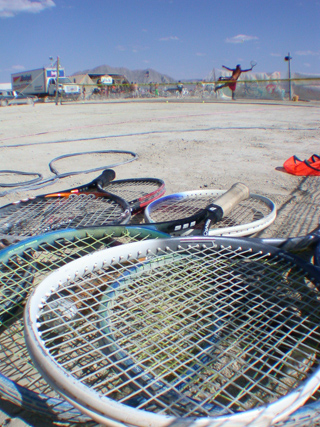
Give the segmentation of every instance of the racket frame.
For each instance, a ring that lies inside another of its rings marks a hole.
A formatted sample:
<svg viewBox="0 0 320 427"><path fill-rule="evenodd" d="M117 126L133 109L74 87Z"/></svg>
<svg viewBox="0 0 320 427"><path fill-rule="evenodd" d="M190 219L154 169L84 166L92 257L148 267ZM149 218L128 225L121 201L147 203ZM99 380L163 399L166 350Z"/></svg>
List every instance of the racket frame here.
<svg viewBox="0 0 320 427"><path fill-rule="evenodd" d="M316 265L320 265L320 261L319 257L320 251L320 224L317 227L305 236L300 236L289 238L250 238L256 242L256 243L265 244L277 247L287 251L298 251L302 250L307 249L314 245L318 245L315 250Z"/></svg>
<svg viewBox="0 0 320 427"><path fill-rule="evenodd" d="M199 212L201 213L184 219L185 223L181 226L182 220L161 222L158 223L154 222L151 216L153 208L163 201L177 198L177 200L181 199L184 197L192 197L198 194L208 194L212 193L213 197L219 197L224 194L227 190L200 190L190 191L168 195L149 204L144 211L146 226L158 229L164 232L175 233L183 233L184 231L194 227L205 220L207 214L206 210ZM239 225L230 227L212 228L208 229L208 236L220 236L239 237L251 235L264 229L273 223L276 218L277 213L276 204L266 197L251 193L250 194L249 198L260 200L267 205L271 212L263 218L251 222L243 225Z"/></svg>
<svg viewBox="0 0 320 427"><path fill-rule="evenodd" d="M302 406L320 385L320 368L316 369L309 378L301 383L295 390L290 392L285 396L268 405L235 414L213 418L198 418L189 424L187 419L178 419L174 417L153 413L130 407L104 396L93 390L89 389L62 369L50 357L47 349L41 345L41 336L37 330L38 310L42 308L46 299L67 281L70 282L92 270L116 263L125 259L129 261L146 257L151 253L162 255L167 249L172 250L189 249L193 246L214 247L218 246L251 249L255 252L263 252L293 262L313 277L317 278L317 284L320 284L320 273L317 268L305 262L298 257L271 246L258 244L250 239L215 237L186 237L182 238L173 238L127 244L125 257L123 246L104 250L86 256L70 263L55 271L44 279L33 292L28 300L24 315L26 344L35 365L47 382L72 404L76 403L83 413L93 417L95 421L105 423L108 418L115 419L130 425L164 427L179 420L182 425L198 427L205 425L215 427L221 426L228 427L248 425L252 422L262 422L263 427L280 421Z"/></svg>

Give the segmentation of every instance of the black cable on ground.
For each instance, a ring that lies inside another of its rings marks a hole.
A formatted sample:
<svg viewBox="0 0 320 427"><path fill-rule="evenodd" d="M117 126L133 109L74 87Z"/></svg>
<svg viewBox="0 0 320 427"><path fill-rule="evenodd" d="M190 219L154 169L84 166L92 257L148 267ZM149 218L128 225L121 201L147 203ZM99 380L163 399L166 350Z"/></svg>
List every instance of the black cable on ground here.
<svg viewBox="0 0 320 427"><path fill-rule="evenodd" d="M283 127L251 126L237 126L219 127L214 127L204 128L182 129L174 129L160 130L137 132L133 133L119 134L114 134L101 136L91 137L87 137L65 140L67 139L60 140L41 142L28 143L5 145L0 146L0 148L14 148L41 145L59 144L63 143L78 142L85 141L127 137L156 134L175 133L179 132L180 133L187 132L191 133L201 131L205 132L209 131L224 130L258 130L275 131L279 130L288 131L318 131L320 127L308 128L288 128Z"/></svg>
<svg viewBox="0 0 320 427"><path fill-rule="evenodd" d="M19 187L18 189L14 189L5 191L0 193L0 197L3 197L9 194L20 191L33 191L51 185L55 183L60 179L80 174L86 174L98 171L113 168L125 164L129 163L137 159L138 155L134 152L121 150L103 150L99 151L94 151L78 153L74 153L60 156L50 161L49 166L50 170L56 175L46 179L42 179L42 175L38 173L33 173L14 171L10 171L18 174L27 175L38 175L38 178L32 180L27 183L28 185L24 182L13 184L0 184L0 186L7 187ZM80 155L97 154L105 154L105 153L128 154L133 158L124 161L83 171L77 171L60 174L57 170L53 165L53 163L61 159ZM0 172L10 172L8 171L0 171ZM34 183L30 185L31 181Z"/></svg>
<svg viewBox="0 0 320 427"><path fill-rule="evenodd" d="M36 183L42 180L43 176L39 173L33 172L27 172L11 170L0 170L0 174L15 174L29 176L37 176L37 178L35 178L29 181L19 182L11 184L5 183L1 183L0 181L0 187L16 187L26 185L31 185Z"/></svg>
<svg viewBox="0 0 320 427"><path fill-rule="evenodd" d="M130 151L116 150L102 150L98 151L94 151L78 153L75 153L64 155L57 157L50 161L49 166L50 170L55 174L60 177L75 175L83 173L89 173L115 167L121 165L131 162L137 159L138 155L135 153ZM104 153L121 154L130 154L133 158L126 161L92 169L85 171L81 171L69 172L66 174L60 174L57 170L53 165L53 163L64 158L72 157L80 155L91 154L106 154Z"/></svg>

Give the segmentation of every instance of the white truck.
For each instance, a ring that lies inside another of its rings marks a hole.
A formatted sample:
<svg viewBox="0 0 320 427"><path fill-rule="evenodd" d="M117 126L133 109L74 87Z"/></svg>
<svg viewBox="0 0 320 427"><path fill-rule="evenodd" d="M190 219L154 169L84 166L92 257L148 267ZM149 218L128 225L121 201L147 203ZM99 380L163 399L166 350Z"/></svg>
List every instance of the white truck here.
<svg viewBox="0 0 320 427"><path fill-rule="evenodd" d="M11 74L12 90L18 91L26 95L35 95L40 98L51 97L55 97L57 89L57 68L44 68L27 71ZM65 98L78 99L81 94L80 86L71 82L69 78L65 76L65 71L63 68L59 68L58 91L59 95Z"/></svg>

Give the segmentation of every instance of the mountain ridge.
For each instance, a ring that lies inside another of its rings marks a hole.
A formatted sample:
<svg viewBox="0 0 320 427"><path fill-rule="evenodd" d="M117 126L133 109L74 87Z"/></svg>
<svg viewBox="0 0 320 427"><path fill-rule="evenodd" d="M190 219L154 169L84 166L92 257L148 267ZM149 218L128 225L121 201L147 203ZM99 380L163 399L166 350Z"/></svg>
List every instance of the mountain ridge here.
<svg viewBox="0 0 320 427"><path fill-rule="evenodd" d="M127 68L123 67L114 67L107 65L99 65L99 66L89 69L73 73L72 76L82 74L119 74L125 76L129 82L140 83L147 83L151 82L158 83L173 83L177 81L171 77L165 74L159 72L150 68L142 70L131 70Z"/></svg>

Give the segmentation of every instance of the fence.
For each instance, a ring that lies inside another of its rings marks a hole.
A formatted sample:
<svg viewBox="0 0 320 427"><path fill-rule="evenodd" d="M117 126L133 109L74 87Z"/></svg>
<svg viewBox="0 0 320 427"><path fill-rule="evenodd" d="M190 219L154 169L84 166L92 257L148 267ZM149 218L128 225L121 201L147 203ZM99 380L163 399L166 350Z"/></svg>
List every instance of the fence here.
<svg viewBox="0 0 320 427"><path fill-rule="evenodd" d="M224 80L223 82L218 80L214 81L191 82L173 83L159 83L116 85L109 86L85 85L86 90L81 97L82 101L103 101L116 99L143 98L163 98L205 100L216 100L231 99L232 92L228 86L228 81ZM235 93L236 99L286 100L289 100L290 86L291 84L291 90L292 100L309 101L320 101L320 78L314 77L310 77L306 78L298 77L290 79L282 79L274 73L270 75L247 75L237 81ZM226 87L219 89L216 93L215 88L226 82Z"/></svg>

